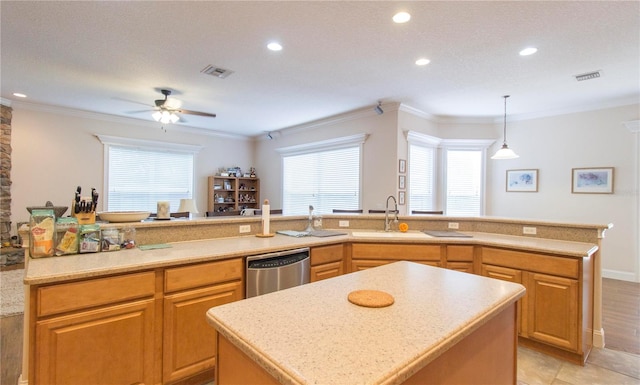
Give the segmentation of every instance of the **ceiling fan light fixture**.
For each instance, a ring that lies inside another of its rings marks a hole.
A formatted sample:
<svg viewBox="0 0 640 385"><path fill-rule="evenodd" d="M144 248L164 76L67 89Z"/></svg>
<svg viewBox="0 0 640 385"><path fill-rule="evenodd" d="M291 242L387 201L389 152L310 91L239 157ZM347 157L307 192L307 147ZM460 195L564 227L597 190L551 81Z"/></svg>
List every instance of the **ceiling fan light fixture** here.
<svg viewBox="0 0 640 385"><path fill-rule="evenodd" d="M172 112L165 110L161 110L163 111L155 111L152 115L152 116L156 122L157 121L163 124L175 123L179 121L179 117L175 114Z"/></svg>
<svg viewBox="0 0 640 385"><path fill-rule="evenodd" d="M514 151L509 148L507 144L506 129L506 104L507 98L511 95L504 95L504 125L503 127L504 139L502 147L490 158L496 160L514 159L519 157Z"/></svg>

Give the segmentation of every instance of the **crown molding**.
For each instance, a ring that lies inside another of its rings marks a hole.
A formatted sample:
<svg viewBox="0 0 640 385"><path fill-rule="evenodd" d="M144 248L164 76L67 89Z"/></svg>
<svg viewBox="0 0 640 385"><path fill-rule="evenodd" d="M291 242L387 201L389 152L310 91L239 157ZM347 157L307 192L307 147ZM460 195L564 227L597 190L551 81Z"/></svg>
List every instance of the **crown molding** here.
<svg viewBox="0 0 640 385"><path fill-rule="evenodd" d="M20 109L57 114L67 116L104 121L119 124L124 124L157 129L159 123L150 120L127 117L101 113L58 106L34 103L18 101L14 101L12 108L15 110ZM198 135L229 138L239 140L251 140L247 136L200 128L179 124L166 125L173 131L188 133Z"/></svg>

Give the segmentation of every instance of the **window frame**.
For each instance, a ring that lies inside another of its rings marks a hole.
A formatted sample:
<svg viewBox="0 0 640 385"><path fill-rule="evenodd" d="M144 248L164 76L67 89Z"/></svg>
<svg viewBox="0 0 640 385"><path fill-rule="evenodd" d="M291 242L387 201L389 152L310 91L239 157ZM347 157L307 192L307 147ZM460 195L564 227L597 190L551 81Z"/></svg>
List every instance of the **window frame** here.
<svg viewBox="0 0 640 385"><path fill-rule="evenodd" d="M285 189L284 182L285 184L284 176L285 172L284 167L284 160L286 157L311 154L322 152L342 149L346 148L359 147L359 164L358 171L359 175L358 198L358 207L362 208L363 190L363 176L364 144L369 135L367 134L358 134L349 136L334 138L325 140L278 148L275 150L280 154L281 158L280 164L282 177L281 192L281 200L284 208ZM326 214L322 212L317 212L320 214Z"/></svg>
<svg viewBox="0 0 640 385"><path fill-rule="evenodd" d="M96 137L100 140L103 145L103 177L103 193L101 199L104 211L109 211L108 203L109 201L109 167L110 165L109 150L111 146L120 147L129 147L133 149L138 149L157 152L171 152L185 154L189 154L193 157L192 166L192 182L190 188L191 194L191 198L196 198L195 195L197 185L196 170L197 154L204 146L196 145L181 144L141 139L137 139L95 134Z"/></svg>
<svg viewBox="0 0 640 385"><path fill-rule="evenodd" d="M486 196L487 182L486 178L487 172L487 150L496 140L474 139L444 139L441 143L442 152L441 155L441 174L442 176L440 189L442 198L442 206L446 215L451 215L446 212L448 194L447 196L448 169L447 158L448 151L480 151L481 155L481 171L479 209L478 217L486 214Z"/></svg>

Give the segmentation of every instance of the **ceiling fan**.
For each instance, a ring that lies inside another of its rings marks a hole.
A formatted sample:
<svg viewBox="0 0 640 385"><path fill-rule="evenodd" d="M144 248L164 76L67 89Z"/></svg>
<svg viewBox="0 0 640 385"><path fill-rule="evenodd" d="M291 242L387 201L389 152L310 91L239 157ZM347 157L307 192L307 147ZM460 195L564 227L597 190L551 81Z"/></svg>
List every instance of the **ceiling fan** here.
<svg viewBox="0 0 640 385"><path fill-rule="evenodd" d="M165 89L161 89L160 92L164 95L164 99L159 99L155 100L156 111L152 115L155 120L164 124L175 123L181 119L177 114L187 114L206 117L211 117L215 118L217 114L188 110L180 108L180 102L176 103L176 100L167 98L171 95L171 90Z"/></svg>

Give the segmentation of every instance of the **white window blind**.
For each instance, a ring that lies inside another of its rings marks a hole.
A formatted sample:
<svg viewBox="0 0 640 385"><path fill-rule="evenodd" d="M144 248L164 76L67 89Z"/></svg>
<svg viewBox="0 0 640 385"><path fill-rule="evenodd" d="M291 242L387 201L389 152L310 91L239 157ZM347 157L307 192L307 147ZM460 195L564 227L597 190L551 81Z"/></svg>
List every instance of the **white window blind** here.
<svg viewBox="0 0 640 385"><path fill-rule="evenodd" d="M413 144L410 144L409 149L409 210L423 210L425 211L434 210L434 192L435 148Z"/></svg>
<svg viewBox="0 0 640 385"><path fill-rule="evenodd" d="M106 210L111 211L144 211L157 212L157 201L170 201L170 212L177 212L181 198L192 198L193 192L193 167L194 157L193 153L172 152L165 149L152 149L112 145L108 145L108 177L106 185L107 193Z"/></svg>
<svg viewBox="0 0 640 385"><path fill-rule="evenodd" d="M319 214L331 213L333 209L358 209L360 204L360 157L361 145L347 147L330 150L325 149L301 154L283 155L283 213L290 215L301 215L308 214L309 205L314 206L314 212Z"/></svg>
<svg viewBox="0 0 640 385"><path fill-rule="evenodd" d="M483 173L483 150L462 150L448 149L446 152L446 214L453 216L479 216L481 213L482 191L483 187L482 177Z"/></svg>

